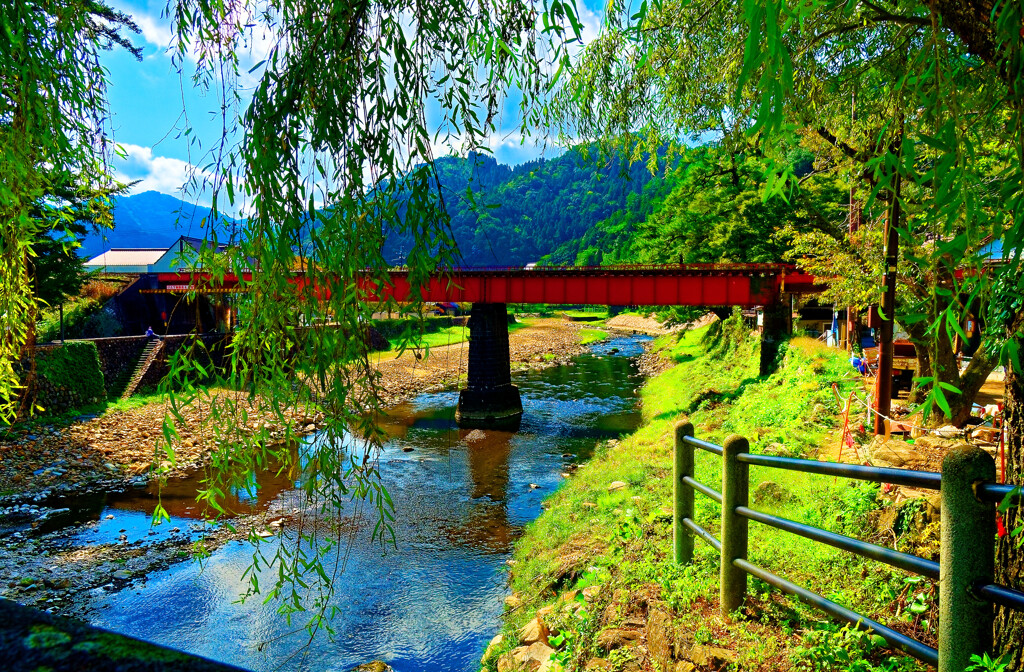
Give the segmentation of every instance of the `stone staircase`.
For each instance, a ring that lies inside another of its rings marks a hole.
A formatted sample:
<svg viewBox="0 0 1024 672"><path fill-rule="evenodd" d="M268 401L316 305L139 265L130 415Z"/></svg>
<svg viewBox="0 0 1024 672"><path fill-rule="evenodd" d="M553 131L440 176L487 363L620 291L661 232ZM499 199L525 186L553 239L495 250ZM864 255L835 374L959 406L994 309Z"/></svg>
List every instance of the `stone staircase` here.
<svg viewBox="0 0 1024 672"><path fill-rule="evenodd" d="M137 364L122 392L119 396L124 400L134 394L143 378L164 347L164 341L157 339L153 339L147 343L145 347L140 354Z"/></svg>

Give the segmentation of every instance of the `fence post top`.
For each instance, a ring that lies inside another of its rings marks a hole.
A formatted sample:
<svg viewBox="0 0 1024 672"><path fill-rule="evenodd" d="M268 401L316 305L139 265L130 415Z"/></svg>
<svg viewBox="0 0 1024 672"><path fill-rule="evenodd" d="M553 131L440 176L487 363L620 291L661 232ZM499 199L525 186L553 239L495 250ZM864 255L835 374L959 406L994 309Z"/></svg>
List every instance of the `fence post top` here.
<svg viewBox="0 0 1024 672"><path fill-rule="evenodd" d="M996 468L994 458L980 447L968 444L960 444L953 447L944 457L942 465L942 472L944 481L948 477L965 477L972 480L996 480Z"/></svg>
<svg viewBox="0 0 1024 672"><path fill-rule="evenodd" d="M727 437L723 443L723 449L732 452L749 452L749 441L744 437L737 434L732 434Z"/></svg>
<svg viewBox="0 0 1024 672"><path fill-rule="evenodd" d="M675 424L675 430L677 435L690 436L695 436L694 424L686 418L678 420Z"/></svg>

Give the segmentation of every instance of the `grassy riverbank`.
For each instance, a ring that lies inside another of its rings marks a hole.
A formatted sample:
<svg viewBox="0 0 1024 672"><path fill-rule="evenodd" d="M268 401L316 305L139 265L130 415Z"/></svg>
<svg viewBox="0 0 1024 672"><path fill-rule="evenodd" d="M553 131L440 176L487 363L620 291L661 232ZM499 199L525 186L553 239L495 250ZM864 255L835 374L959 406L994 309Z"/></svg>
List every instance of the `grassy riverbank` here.
<svg viewBox="0 0 1024 672"><path fill-rule="evenodd" d="M728 624L718 616L718 557L713 548L698 540L695 561L686 567L671 563L671 482L673 426L683 416L695 422L698 437L718 442L734 432L749 438L752 451L816 458L820 448L838 440L834 428L840 407L831 385L845 391L855 384L844 355L808 339L794 339L783 351L776 374L758 378L758 344L736 319L696 331L662 337L654 345L673 366L648 382L643 391L645 425L630 437L600 446L594 458L548 500L548 509L517 544L510 602L503 639L485 663L487 670L511 669L512 651L526 643L519 629L538 616L550 631L554 657L567 670L608 670L781 669L882 671L924 669L916 661L878 645L878 639L850 630L751 578L748 602L739 618ZM751 522L750 561L796 583L934 645L935 587L878 564ZM909 521L891 520L893 509L879 494L877 487L823 477L753 468L750 481L756 509L871 541L905 546ZM720 488L720 458L698 452L697 480ZM696 520L717 536L719 505L698 494Z"/></svg>

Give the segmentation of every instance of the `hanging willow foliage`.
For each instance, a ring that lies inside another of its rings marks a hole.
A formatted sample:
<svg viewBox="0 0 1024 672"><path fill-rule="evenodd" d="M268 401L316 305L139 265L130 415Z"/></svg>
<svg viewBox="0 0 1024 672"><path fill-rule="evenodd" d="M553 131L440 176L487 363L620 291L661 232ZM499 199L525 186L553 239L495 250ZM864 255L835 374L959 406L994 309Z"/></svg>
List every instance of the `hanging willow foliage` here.
<svg viewBox="0 0 1024 672"><path fill-rule="evenodd" d="M382 439L375 420L383 405L362 330L375 310L415 311L378 298L371 289L389 282L382 246L390 234L406 234L415 242L404 261L413 288L460 262L449 228L445 199L472 196L444 193L432 163L435 146L486 151L488 138L496 132L507 92L516 90L524 132L543 117L550 77L567 58L582 29L572 4L521 1L373 2L286 0L251 1L177 0L168 7L176 27L176 60L197 62L196 82L221 96L224 138L210 156L208 181L194 186L213 190L213 212L243 210L242 225L218 241L214 230L196 265L220 277L253 272L239 307L239 322L224 371L209 372L204 342L197 339L175 353L163 388L171 402L161 447L173 461L173 443L186 407L200 404L206 412L205 429L219 444L201 497L216 509L228 491L245 486L246 472L274 464L302 476L306 505L301 532L266 557L258 545L253 567L270 567L276 575L274 586L260 586L258 571L249 571L250 591L268 593L285 613L309 610L311 629L319 626L332 593L336 568L323 565L324 555L341 541L339 529L312 522L369 508L376 513L375 540L391 541L394 506L377 470L376 458ZM325 423L315 443L295 454L289 447L310 416ZM240 64L252 41L270 37L266 58L247 72ZM253 417L273 418L254 426Z"/></svg>

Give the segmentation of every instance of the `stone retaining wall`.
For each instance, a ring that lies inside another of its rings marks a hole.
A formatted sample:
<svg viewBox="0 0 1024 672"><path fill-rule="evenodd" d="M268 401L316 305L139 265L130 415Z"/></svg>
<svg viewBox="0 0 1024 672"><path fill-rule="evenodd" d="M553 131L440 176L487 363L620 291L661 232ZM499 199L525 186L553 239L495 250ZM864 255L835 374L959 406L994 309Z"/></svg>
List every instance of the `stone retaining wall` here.
<svg viewBox="0 0 1024 672"><path fill-rule="evenodd" d="M101 368L107 383L107 391L110 392L110 386L116 381L122 380L133 372L141 353L149 339L143 335L141 336L133 336L87 339L96 345Z"/></svg>
<svg viewBox="0 0 1024 672"><path fill-rule="evenodd" d="M152 365L139 382L138 390L154 390L170 371L170 359L177 351L191 343L196 336L189 334L167 336L163 338L164 346ZM225 363L227 348L232 338L231 334L205 334L198 337L205 344L206 355L199 359L199 363L208 370L222 368Z"/></svg>
<svg viewBox="0 0 1024 672"><path fill-rule="evenodd" d="M97 359L97 351L85 344L77 345L69 343L69 347L58 345L38 346L35 351L35 376L28 392L30 401L47 415L57 414L69 409L103 401L105 394L105 382L101 367ZM22 362L23 371L28 371L28 360Z"/></svg>

